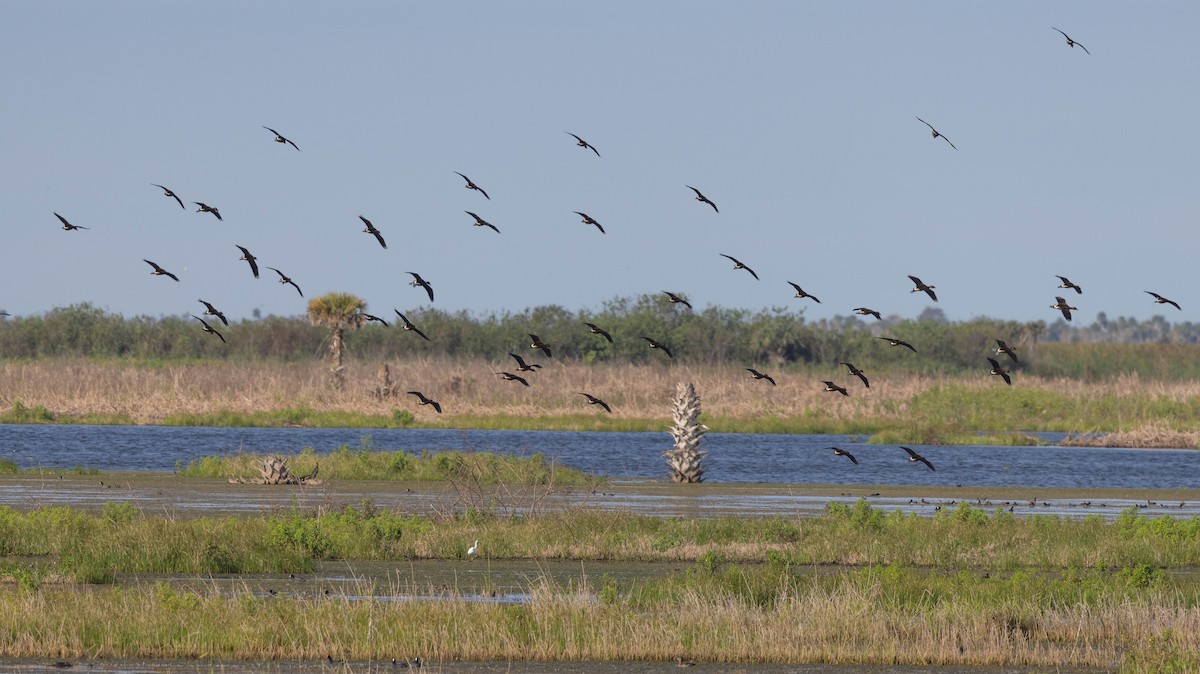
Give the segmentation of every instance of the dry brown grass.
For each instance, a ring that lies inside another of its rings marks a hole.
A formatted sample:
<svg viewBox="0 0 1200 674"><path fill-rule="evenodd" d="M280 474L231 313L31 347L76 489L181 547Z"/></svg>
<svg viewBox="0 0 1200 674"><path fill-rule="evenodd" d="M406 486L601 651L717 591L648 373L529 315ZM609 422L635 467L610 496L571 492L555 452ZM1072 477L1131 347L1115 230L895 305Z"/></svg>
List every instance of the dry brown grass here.
<svg viewBox="0 0 1200 674"><path fill-rule="evenodd" d="M1200 448L1200 432L1188 432L1154 426L1146 426L1131 431L1089 434L1075 434L1065 437L1060 444L1067 446L1168 449L1193 449Z"/></svg>

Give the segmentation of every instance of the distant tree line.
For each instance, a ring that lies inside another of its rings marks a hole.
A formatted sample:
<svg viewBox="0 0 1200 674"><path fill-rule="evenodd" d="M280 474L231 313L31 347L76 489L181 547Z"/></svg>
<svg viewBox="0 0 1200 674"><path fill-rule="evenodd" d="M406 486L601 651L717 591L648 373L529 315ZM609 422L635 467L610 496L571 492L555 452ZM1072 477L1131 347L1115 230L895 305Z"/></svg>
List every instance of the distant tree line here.
<svg viewBox="0 0 1200 674"><path fill-rule="evenodd" d="M344 335L347 358L378 361L422 357L474 357L506 362L508 352L542 358L529 350L529 333L536 334L552 347L554 359L637 363L665 359L664 354L649 349L643 335L669 345L677 361L771 367L826 365L848 361L877 370L900 370L934 374L978 370L998 338L1018 347L1018 369L1029 368L1044 376L1106 377L1129 373L1175 380L1200 376L1200 323L1168 323L1159 315L1147 321L1100 316L1090 325L1008 321L980 317L967 322L948 322L940 310L930 308L915 319L842 317L808 322L802 312L781 308L759 310L713 307L694 312L669 303L665 297L646 295L607 301L599 311L573 311L554 305L480 316L429 308L406 314L432 341L399 329L396 315L382 315L392 326L371 323ZM204 332L191 316L125 317L82 303L32 316L0 317L0 357L10 359L73 357L149 360L205 359L302 361L323 359L328 349L329 329L311 324L307 317L268 317L234 322L228 327L218 324L228 343ZM878 337L896 337L913 345L918 353L889 345ZM593 322L613 334L613 342L590 332L583 322Z"/></svg>

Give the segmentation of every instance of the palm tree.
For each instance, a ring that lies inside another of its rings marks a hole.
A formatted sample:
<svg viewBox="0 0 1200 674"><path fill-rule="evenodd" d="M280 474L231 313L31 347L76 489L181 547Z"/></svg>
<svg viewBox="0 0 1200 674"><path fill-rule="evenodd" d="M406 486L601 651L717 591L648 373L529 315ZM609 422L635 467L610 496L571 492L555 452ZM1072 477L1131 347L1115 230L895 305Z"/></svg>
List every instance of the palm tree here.
<svg viewBox="0 0 1200 674"><path fill-rule="evenodd" d="M343 337L345 329L357 329L366 321L365 317L366 305L365 301L351 294L334 292L310 300L308 304L307 315L312 324L330 328L329 351L331 363L331 376L334 387L340 390L344 384L343 361L344 344Z"/></svg>

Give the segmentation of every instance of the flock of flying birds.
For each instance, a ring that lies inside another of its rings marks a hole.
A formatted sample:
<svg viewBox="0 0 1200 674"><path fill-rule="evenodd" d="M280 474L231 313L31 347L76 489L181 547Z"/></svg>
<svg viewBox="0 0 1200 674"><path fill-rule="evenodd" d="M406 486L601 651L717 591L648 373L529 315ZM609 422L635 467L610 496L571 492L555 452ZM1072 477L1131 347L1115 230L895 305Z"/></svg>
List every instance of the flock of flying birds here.
<svg viewBox="0 0 1200 674"><path fill-rule="evenodd" d="M542 368L541 364L529 362L518 353L508 353L514 360L513 370L494 373L504 379L526 387L530 386L529 375ZM924 293L934 302L939 301L934 286L913 275L909 275L912 293ZM362 231L372 236L383 249L388 248L382 232L366 217L358 215L365 227ZM1010 370L1003 368L995 358L987 357L991 375L999 377L1008 385L1012 383ZM416 272L405 272L413 277L409 285L423 289L432 303L435 299L432 285ZM235 244L254 277L259 278L258 258L245 247ZM411 332L428 341L433 341L400 311L394 309L403 330ZM438 414L442 413L442 404L415 389L406 393L415 397L419 405L432 407ZM1010 346L1003 340L995 339L994 356L1005 355L1017 364L1016 347ZM1072 306L1062 296L1056 296L1051 308L1059 311L1069 322L1076 307ZM203 316L214 317L226 326L230 325L224 314L209 301L199 299L205 308ZM869 380L863 371L850 362L839 362L847 368L847 375L857 378L865 388L870 388ZM669 359L674 359L669 346L651 337L642 335L649 349L660 351ZM145 259L153 276L164 276L178 282L180 277L151 260ZM552 358L551 347L531 332L529 348ZM720 213L717 204L696 187L684 185L694 193L694 199ZM224 335L201 316L193 315L203 331L226 342ZM462 179L466 189L477 192L490 202L490 195L465 174L455 171ZM662 291L669 302L691 310L692 306L684 295L669 291ZM738 259L725 253L719 254L733 263L733 270L744 270L758 281L758 273ZM774 376L753 368L745 368L753 380L776 385ZM578 392L587 402L611 413L612 407L599 397L586 392ZM273 136L273 141L300 151L297 144L274 129L263 125ZM474 221L474 226L489 228L499 235L500 229L473 211L465 210ZM280 269L266 267L277 274L279 283L290 285L303 297L301 287ZM588 331L613 343L614 339L610 332L591 322L585 322ZM849 389L830 380L823 380L824 391L849 396ZM175 191L163 185L151 183L183 209L188 208ZM816 296L807 292L798 284L788 281L795 292L794 298L821 302ZM954 143L931 124L918 116L917 120L928 127L934 139L940 138L956 150ZM601 157L597 148L579 135L566 131L576 141L576 145ZM893 347L904 347L916 353L917 349L912 344L893 337L877 337ZM585 225L595 226L600 234L606 234L604 227L587 213L575 211ZM219 220L224 220L218 208L198 201L196 212L209 213ZM86 230L90 228L74 224L56 212L54 213L65 231ZM1179 303L1152 291L1145 291L1158 304L1167 304L1181 310ZM882 320L881 312L867 307L855 307L853 313ZM929 461L911 449L904 447L910 461L923 463L931 470L935 469ZM1057 287L1083 293L1082 287L1063 276L1058 276L1061 282ZM1059 29L1051 27L1064 37L1069 47L1078 47L1090 55L1086 47ZM847 451L834 447L832 452L857 464L857 459ZM364 313L360 318L389 326L384 319Z"/></svg>

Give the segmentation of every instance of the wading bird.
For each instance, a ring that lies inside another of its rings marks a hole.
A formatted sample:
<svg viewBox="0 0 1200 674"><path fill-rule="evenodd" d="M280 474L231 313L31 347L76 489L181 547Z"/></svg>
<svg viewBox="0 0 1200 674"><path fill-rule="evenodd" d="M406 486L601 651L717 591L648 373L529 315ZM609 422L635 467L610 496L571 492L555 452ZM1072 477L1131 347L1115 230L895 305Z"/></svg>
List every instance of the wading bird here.
<svg viewBox="0 0 1200 674"><path fill-rule="evenodd" d="M915 353L916 353L916 349L910 344L902 340L894 338L886 337L877 337L880 339L889 342L890 346L894 347L899 346L907 347Z"/></svg>
<svg viewBox="0 0 1200 674"><path fill-rule="evenodd" d="M479 545L479 541L475 540L474 544L468 548L467 555L470 556L474 556L478 551Z"/></svg>
<svg viewBox="0 0 1200 674"><path fill-rule="evenodd" d="M1086 53L1090 56L1090 53L1085 46L1074 40L1068 35L1063 31L1052 26L1052 29L1058 32L1065 38L1066 42L1069 46L1073 48L1077 45Z"/></svg>
<svg viewBox="0 0 1200 674"><path fill-rule="evenodd" d="M202 323L202 330L207 333L216 335L223 343L227 343L222 334L212 327L202 318L198 316L193 315L191 316Z"/></svg>
<svg viewBox="0 0 1200 674"><path fill-rule="evenodd" d="M166 276L178 282L179 282L179 278L174 274L166 270L154 262L144 259L145 262L153 267L153 271L149 274L159 276Z"/></svg>
<svg viewBox="0 0 1200 674"><path fill-rule="evenodd" d="M712 207L714 211L720 213L715 203L710 200L697 189L693 187L684 185L695 193L695 199L703 203L706 203Z"/></svg>
<svg viewBox="0 0 1200 674"><path fill-rule="evenodd" d="M1056 275L1056 277L1060 279L1061 283L1057 288L1070 289L1074 289L1077 294L1082 294L1082 288L1078 285L1071 282L1067 277Z"/></svg>
<svg viewBox="0 0 1200 674"><path fill-rule="evenodd" d="M924 120L919 117L916 118L927 126L931 130L933 138L937 138L940 137L946 141L952 148L957 149L955 145L943 134L942 134L935 128L930 124Z"/></svg>
<svg viewBox="0 0 1200 674"><path fill-rule="evenodd" d="M936 470L932 464L927 459L910 448L906 447L899 447L908 453L908 458L910 462L919 462L923 463L932 471Z"/></svg>
<svg viewBox="0 0 1200 674"><path fill-rule="evenodd" d="M1181 309L1180 305L1176 302L1166 298L1156 293L1149 291L1143 291L1151 295L1155 298L1155 304L1169 304L1173 306L1178 310L1182 310Z"/></svg>
<svg viewBox="0 0 1200 674"><path fill-rule="evenodd" d="M1003 340L996 339L997 346L994 351L995 355L1006 354L1015 362L1019 362L1015 352L1016 348L1008 346Z"/></svg>
<svg viewBox="0 0 1200 674"><path fill-rule="evenodd" d="M1050 306L1050 308L1060 310L1065 319L1069 321L1072 319L1070 311L1074 310L1078 310L1078 308L1069 305L1064 298L1056 296L1056 303Z"/></svg>
<svg viewBox="0 0 1200 674"><path fill-rule="evenodd" d="M990 375L1000 376L1007 385L1011 385L1010 371L1001 368L999 363L994 359L989 357L987 360L991 366Z"/></svg>
<svg viewBox="0 0 1200 674"><path fill-rule="evenodd" d="M223 219L216 207L211 207L201 202L192 202L199 207L196 212L205 212L212 213L219 221L223 221Z"/></svg>
<svg viewBox="0 0 1200 674"><path fill-rule="evenodd" d="M769 375L765 373L760 372L752 368L745 368L751 375L752 379L757 380L765 380L769 382L774 386L776 383L774 379Z"/></svg>
<svg viewBox="0 0 1200 674"><path fill-rule="evenodd" d="M595 153L597 157L600 157L600 153L596 149L596 148L586 141L575 134L568 132L564 132L576 139L576 145L586 149L591 149Z"/></svg>
<svg viewBox="0 0 1200 674"><path fill-rule="evenodd" d="M864 307L858 307L853 310L855 314L865 316L869 315L874 316L877 320L881 320L880 312L875 310Z"/></svg>
<svg viewBox="0 0 1200 674"><path fill-rule="evenodd" d="M73 225L62 216L55 212L54 214L58 220L62 223L62 228L64 231L85 230L90 228L81 226Z"/></svg>
<svg viewBox="0 0 1200 674"><path fill-rule="evenodd" d="M421 277L418 273L412 272L405 272L413 276L413 280L408 284L413 287L420 287L424 288L431 302L434 301L434 293L430 284Z"/></svg>
<svg viewBox="0 0 1200 674"><path fill-rule="evenodd" d="M508 372L499 372L494 373L501 376L507 381L514 381L518 382L527 387L529 387L528 381L522 377Z"/></svg>
<svg viewBox="0 0 1200 674"><path fill-rule="evenodd" d="M476 185L473 181L463 174L458 172L454 172L464 179L466 183L465 186L466 189L475 190L479 192L489 200L490 200L490 196L483 189Z"/></svg>
<svg viewBox="0 0 1200 674"><path fill-rule="evenodd" d="M279 282L282 284L291 284L303 298L303 294L299 286L290 278L281 271L275 268L266 267L276 272L279 276Z"/></svg>
<svg viewBox="0 0 1200 674"><path fill-rule="evenodd" d="M651 349L661 349L668 357L673 359L672 353L667 346L651 338L643 336L642 339L647 341Z"/></svg>
<svg viewBox="0 0 1200 674"><path fill-rule="evenodd" d="M824 391L829 392L837 392L844 396L849 396L848 392L845 388L838 385L831 381L823 381L824 387Z"/></svg>
<svg viewBox="0 0 1200 674"><path fill-rule="evenodd" d="M734 270L743 269L747 271L757 280L759 280L759 278L755 272L750 268L735 258L731 256L724 254L718 254L721 256L726 258L730 260L735 263Z"/></svg>
<svg viewBox="0 0 1200 674"><path fill-rule="evenodd" d="M406 331L414 332L427 341L432 341L403 314L398 311L395 308L394 311L401 320L403 322L402 329Z"/></svg>
<svg viewBox="0 0 1200 674"><path fill-rule="evenodd" d="M527 333L531 340L530 349L539 349L548 357L552 357L550 347L545 343L536 335L531 333Z"/></svg>
<svg viewBox="0 0 1200 674"><path fill-rule="evenodd" d="M442 413L442 407L438 402L429 398L420 391L408 391L407 394L417 396L419 400L419 405L425 406L426 405L431 405L438 414Z"/></svg>
<svg viewBox="0 0 1200 674"><path fill-rule="evenodd" d="M198 301L205 305L206 309L204 314L210 316L215 316L227 327L229 324L224 314L213 306L212 304L204 300L200 299Z"/></svg>
<svg viewBox="0 0 1200 674"><path fill-rule="evenodd" d="M522 372L534 372L543 367L539 364L534 363L532 364L527 364L525 360L520 355L510 352L509 355L517 362L517 371Z"/></svg>
<svg viewBox="0 0 1200 674"><path fill-rule="evenodd" d="M501 232L496 226L482 218L473 212L467 211L463 211L475 220L474 226L479 227L488 227L492 229L497 233Z"/></svg>
<svg viewBox="0 0 1200 674"><path fill-rule="evenodd" d="M234 244L243 253L239 260L247 261L255 278L259 278L259 270L256 262L257 258L248 251L248 249L242 246Z"/></svg>
<svg viewBox="0 0 1200 674"><path fill-rule="evenodd" d="M841 449L837 447L830 447L832 450L834 455L839 456L844 456L848 458L853 464L857 465L858 463L857 459L849 452L845 450Z"/></svg>
<svg viewBox="0 0 1200 674"><path fill-rule="evenodd" d="M298 147L295 143L281 135L280 133L268 127L261 127L269 131L275 135L274 140L275 142L283 144L290 144L295 150L299 151Z"/></svg>
<svg viewBox="0 0 1200 674"><path fill-rule="evenodd" d="M604 229L599 222L594 219L585 213L581 212L573 212L582 217L583 224L594 225L602 234L606 233Z"/></svg>
<svg viewBox="0 0 1200 674"><path fill-rule="evenodd" d="M582 392L577 393L586 397L589 403L595 405L600 405L606 412L611 413L612 411L610 406L602 400L590 394Z"/></svg>
<svg viewBox="0 0 1200 674"><path fill-rule="evenodd" d="M692 309L692 305L684 298L669 291L663 291L668 297L670 303L674 304L678 303L685 305L688 309Z"/></svg>
<svg viewBox="0 0 1200 674"><path fill-rule="evenodd" d="M816 297L804 291L798 284L788 281L788 284L792 286L795 289L796 293L794 297L799 299L810 298L819 304L821 301Z"/></svg>
<svg viewBox="0 0 1200 674"><path fill-rule="evenodd" d="M934 302L939 300L933 290L936 286L924 284L918 277L912 275L908 275L914 284L914 288L910 290L910 293L925 292Z"/></svg>
<svg viewBox="0 0 1200 674"><path fill-rule="evenodd" d="M178 202L182 209L186 210L185 205L174 191L164 186L157 184L151 184L154 186L159 188L163 190L164 196L171 198L173 198Z"/></svg>
<svg viewBox="0 0 1200 674"><path fill-rule="evenodd" d="M594 324L589 322L584 323L588 327L591 334L597 334L606 338L609 343L613 343L613 339L610 333Z"/></svg>
<svg viewBox="0 0 1200 674"><path fill-rule="evenodd" d="M371 222L371 221L359 214L360 219L366 226L363 232L373 235L383 248L386 249L387 247L386 243L380 232Z"/></svg>
<svg viewBox="0 0 1200 674"><path fill-rule="evenodd" d="M840 362L839 364L847 366L849 375L858 377L862 382L866 388L870 387L869 382L863 371L856 368L853 364L846 362Z"/></svg>

